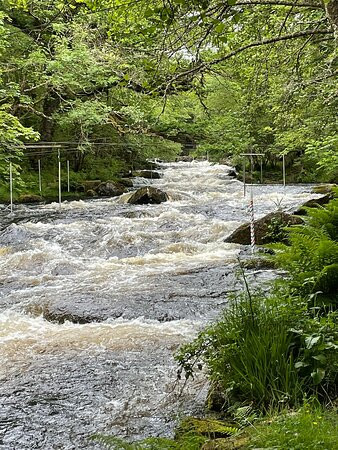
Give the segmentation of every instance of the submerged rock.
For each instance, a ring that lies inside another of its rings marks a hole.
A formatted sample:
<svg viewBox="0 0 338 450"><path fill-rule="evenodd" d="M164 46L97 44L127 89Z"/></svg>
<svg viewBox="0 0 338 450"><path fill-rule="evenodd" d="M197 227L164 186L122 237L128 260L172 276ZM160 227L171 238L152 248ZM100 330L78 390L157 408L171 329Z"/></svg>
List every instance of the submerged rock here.
<svg viewBox="0 0 338 450"><path fill-rule="evenodd" d="M103 182L97 186L95 190L99 195L104 196L117 196L121 195L126 192L126 190L125 186L120 183L119 183L112 181L106 181L108 182Z"/></svg>
<svg viewBox="0 0 338 450"><path fill-rule="evenodd" d="M168 195L164 192L156 188L149 186L140 188L131 195L131 196L126 199L126 203L133 204L159 204L165 202L169 199Z"/></svg>
<svg viewBox="0 0 338 450"><path fill-rule="evenodd" d="M289 226L294 225L303 224L303 220L299 217L283 212L275 212L267 215L262 218L257 220L254 222L255 228L255 238L256 244L261 245L273 242L273 240L268 234L273 223L277 221L279 222L281 226ZM235 230L230 236L226 238L224 242L231 243L236 243L244 245L250 245L251 241L250 223L245 223Z"/></svg>

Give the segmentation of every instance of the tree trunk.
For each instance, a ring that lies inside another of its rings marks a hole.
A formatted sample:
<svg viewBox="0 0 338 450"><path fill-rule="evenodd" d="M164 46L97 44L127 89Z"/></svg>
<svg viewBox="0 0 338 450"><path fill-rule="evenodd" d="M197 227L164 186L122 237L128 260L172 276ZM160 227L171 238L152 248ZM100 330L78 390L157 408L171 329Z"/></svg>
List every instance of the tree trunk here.
<svg viewBox="0 0 338 450"><path fill-rule="evenodd" d="M41 130L41 141L51 142L53 138L54 122L52 116L53 114L59 106L60 100L54 97L48 92L44 101L43 108L43 112L46 117L42 119Z"/></svg>
<svg viewBox="0 0 338 450"><path fill-rule="evenodd" d="M329 2L325 4L325 6L326 14L332 26L334 33L336 48L338 45L338 0L330 0Z"/></svg>

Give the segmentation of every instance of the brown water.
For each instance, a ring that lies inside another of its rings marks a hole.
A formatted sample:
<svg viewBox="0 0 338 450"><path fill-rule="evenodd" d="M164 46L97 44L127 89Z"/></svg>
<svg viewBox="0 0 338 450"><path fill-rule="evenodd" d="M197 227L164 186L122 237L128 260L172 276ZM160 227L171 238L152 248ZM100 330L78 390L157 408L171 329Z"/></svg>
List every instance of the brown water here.
<svg viewBox="0 0 338 450"><path fill-rule="evenodd" d="M183 392L176 380L176 368L172 355L180 344L189 340L209 321L214 320L226 305L228 294L243 287L235 275L238 255L245 250L239 245L223 243L224 238L249 217L241 183L227 176L229 167L200 162L163 164L163 178L151 183L171 194L171 201L158 205L125 205L120 198L63 203L61 212L56 204L40 206L17 206L14 215L10 215L4 205L0 207L1 230L0 235L0 449L66 449L97 448L88 438L94 433L115 434L133 439L151 435L170 435L178 415L197 412L203 407L207 386L203 377L188 384ZM254 191L257 218L279 207L291 210L308 199L315 197L307 186L255 186ZM253 271L248 275L251 282L260 284L276 276L272 271ZM142 185L150 180L138 179L135 184Z"/></svg>

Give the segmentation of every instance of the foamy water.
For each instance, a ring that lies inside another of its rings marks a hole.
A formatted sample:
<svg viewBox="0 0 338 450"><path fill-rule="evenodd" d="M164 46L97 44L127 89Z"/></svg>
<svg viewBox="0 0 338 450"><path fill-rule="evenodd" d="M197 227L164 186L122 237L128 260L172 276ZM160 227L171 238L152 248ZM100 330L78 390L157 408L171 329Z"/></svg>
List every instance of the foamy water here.
<svg viewBox="0 0 338 450"><path fill-rule="evenodd" d="M225 243L224 239L242 223L248 220L248 198L244 199L242 183L227 176L230 167L201 162L187 163L162 164L163 177L150 183L170 194L170 200L160 205L125 205L122 198L64 202L60 212L57 204L38 206L16 206L14 216L10 216L4 207L0 208L2 231L0 235L0 373L3 407L0 411L0 449L56 448L75 449L96 447L88 438L94 432L113 433L131 438L171 434L177 413L189 413L202 407L206 389L204 377L189 383L183 393L175 380L176 367L172 355L181 343L188 341L209 321L215 319L226 305L228 294L242 287L236 276L237 259L243 247ZM291 210L314 196L306 186L254 186L256 217L277 209ZM265 271L250 275L253 282L260 283L272 277ZM136 187L151 182L140 178L135 180Z"/></svg>

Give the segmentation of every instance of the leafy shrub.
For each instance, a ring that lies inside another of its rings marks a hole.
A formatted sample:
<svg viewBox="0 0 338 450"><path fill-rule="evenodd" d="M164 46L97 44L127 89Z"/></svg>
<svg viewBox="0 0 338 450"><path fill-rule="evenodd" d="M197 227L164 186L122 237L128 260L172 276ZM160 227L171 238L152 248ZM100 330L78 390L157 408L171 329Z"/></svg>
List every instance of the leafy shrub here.
<svg viewBox="0 0 338 450"><path fill-rule="evenodd" d="M338 199L334 198L326 207L314 208L307 208L308 214L306 218L306 225L295 226L288 229L288 237L290 245L280 243L271 245L276 254L273 258L277 265L289 271L291 275L289 283L292 291L303 296L310 295L326 304L328 303L336 307L338 300L338 292L337 288L338 274Z"/></svg>
<svg viewBox="0 0 338 450"><path fill-rule="evenodd" d="M182 347L177 357L180 367L179 372L185 371L186 377L193 376L194 371L204 363L206 364L211 380L220 386L229 403L239 401L266 409L272 406L278 407L285 403L296 404L303 394L303 380L299 377L294 362L296 356L294 347L295 343L293 334L290 330L304 307L298 306L281 305L274 299L266 299L259 296L241 296L233 301L224 314L222 320L201 333L195 341Z"/></svg>

